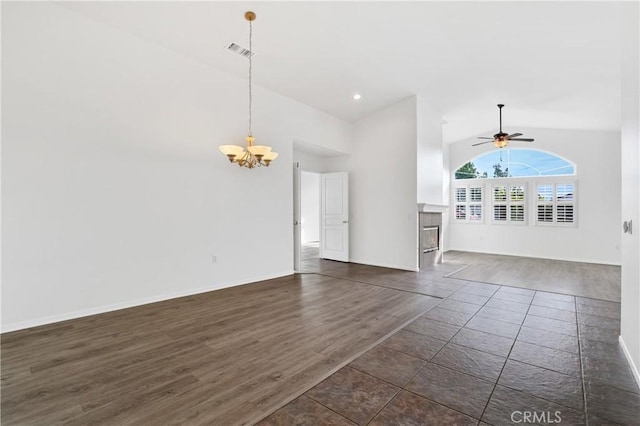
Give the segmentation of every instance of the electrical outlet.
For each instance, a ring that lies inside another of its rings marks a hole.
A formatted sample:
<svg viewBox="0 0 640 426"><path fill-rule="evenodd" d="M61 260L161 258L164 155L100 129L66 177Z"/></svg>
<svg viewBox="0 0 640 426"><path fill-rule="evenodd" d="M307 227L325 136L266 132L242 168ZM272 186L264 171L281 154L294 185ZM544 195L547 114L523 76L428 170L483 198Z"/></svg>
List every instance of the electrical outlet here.
<svg viewBox="0 0 640 426"><path fill-rule="evenodd" d="M217 262L217 257L216 255L212 255L211 260L212 264L216 264Z"/></svg>

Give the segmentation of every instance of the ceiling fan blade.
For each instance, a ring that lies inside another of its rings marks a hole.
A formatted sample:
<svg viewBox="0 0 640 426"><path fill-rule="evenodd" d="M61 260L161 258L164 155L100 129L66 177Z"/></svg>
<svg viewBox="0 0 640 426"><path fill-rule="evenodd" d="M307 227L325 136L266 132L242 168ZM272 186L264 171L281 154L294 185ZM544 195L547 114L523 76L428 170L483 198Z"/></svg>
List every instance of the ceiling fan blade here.
<svg viewBox="0 0 640 426"><path fill-rule="evenodd" d="M487 141L481 142L474 144L472 144L472 146L476 146L488 143L492 143L493 141L494 140L491 140Z"/></svg>
<svg viewBox="0 0 640 426"><path fill-rule="evenodd" d="M511 138L508 140L513 141L529 142L533 142L534 140L535 139L527 138Z"/></svg>
<svg viewBox="0 0 640 426"><path fill-rule="evenodd" d="M487 139L492 140L495 138L493 137L478 137L478 139Z"/></svg>
<svg viewBox="0 0 640 426"><path fill-rule="evenodd" d="M520 136L524 135L521 133L514 133L512 134L507 136L507 138L511 139L511 138Z"/></svg>

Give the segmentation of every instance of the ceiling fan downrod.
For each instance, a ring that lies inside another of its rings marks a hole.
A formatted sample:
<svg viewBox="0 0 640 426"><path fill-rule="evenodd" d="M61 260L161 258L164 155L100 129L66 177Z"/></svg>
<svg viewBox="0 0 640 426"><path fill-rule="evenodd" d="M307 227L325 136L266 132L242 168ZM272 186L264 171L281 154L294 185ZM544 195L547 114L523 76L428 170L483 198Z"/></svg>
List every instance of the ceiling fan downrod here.
<svg viewBox="0 0 640 426"><path fill-rule="evenodd" d="M506 105L502 104L497 104L497 105L499 109L499 127L500 125L499 133L502 134L502 117L501 112L502 108Z"/></svg>

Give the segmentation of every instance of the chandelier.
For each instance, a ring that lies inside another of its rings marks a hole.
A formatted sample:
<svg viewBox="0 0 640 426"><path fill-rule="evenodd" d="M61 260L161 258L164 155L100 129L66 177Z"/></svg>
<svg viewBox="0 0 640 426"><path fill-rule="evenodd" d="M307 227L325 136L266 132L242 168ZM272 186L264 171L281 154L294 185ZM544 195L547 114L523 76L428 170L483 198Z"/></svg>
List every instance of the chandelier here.
<svg viewBox="0 0 640 426"><path fill-rule="evenodd" d="M255 12L247 11L244 16L249 23L249 50L248 54L249 62L249 71L248 75L249 87L248 93L249 97L249 118L248 135L246 138L247 144L246 149L238 145L223 145L219 146L220 151L228 158L231 163L237 163L240 167L255 168L253 167L269 166L272 161L277 158L278 153L273 151L271 147L266 145L253 145L255 139L252 134L252 58L253 54L252 47L252 23L256 18Z"/></svg>

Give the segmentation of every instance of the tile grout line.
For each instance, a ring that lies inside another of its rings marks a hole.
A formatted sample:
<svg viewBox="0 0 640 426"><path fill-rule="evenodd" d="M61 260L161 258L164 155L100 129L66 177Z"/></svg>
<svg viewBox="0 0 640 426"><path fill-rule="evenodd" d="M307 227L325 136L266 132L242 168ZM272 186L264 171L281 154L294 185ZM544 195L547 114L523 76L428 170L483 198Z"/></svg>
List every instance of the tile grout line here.
<svg viewBox="0 0 640 426"><path fill-rule="evenodd" d="M349 364L374 348L382 344L386 340L427 312L437 305L435 305L428 308L427 310L420 313L408 320L395 329L386 334L364 350L358 353L340 365L314 384L305 389L301 392L295 395L279 406L276 409L272 410L261 417L258 421L259 422L265 419L277 411L289 404L296 399L306 394L310 390L324 381L343 368L349 366ZM324 406L325 405L308 396L310 398Z"/></svg>
<svg viewBox="0 0 640 426"><path fill-rule="evenodd" d="M524 324L520 324L518 332L514 338L514 341L509 352L505 358L505 362L498 377L495 382L494 387L481 416L483 415L493 394L506 365L506 361L509 361L509 356L516 342L522 328ZM457 412L459 412L467 416L474 418L474 417L462 412L443 403L431 400L431 399L424 396L416 393L406 388L402 387L402 389L418 396L432 401L436 403L444 406ZM529 312L532 306L539 306L537 305L533 305L533 301L536 294L540 292L544 293L544 291L534 290L534 296L528 304L527 312L523 313L525 318L530 315L535 316L537 315L529 314ZM569 406L549 399L538 397L540 396L531 395L533 396L542 400L550 402L567 408L575 411L575 407ZM425 368L427 364L431 363L433 359L442 349L442 348L432 357L414 374L407 384L417 376L417 374ZM565 374L568 376L573 377L571 375L546 368L537 366L526 362L522 362L525 364L538 368L554 372L561 374ZM464 325L460 327L460 330L449 339L446 343L450 343L453 339L465 326L472 318L476 316L479 311L477 311ZM495 291L491 294L493 295L489 296L489 300L482 305L475 305L477 306L481 306L480 310L485 306L488 301L492 299L495 294L499 289ZM452 370L453 371L457 371L459 370L452 369L446 366L442 366L439 364L435 363L435 365ZM526 392L513 388L506 386L508 388L513 389L519 392L522 392L528 395L530 395ZM486 378L481 377L473 375L470 375L482 380L487 381ZM577 297L573 295L574 305L577 304ZM500 319L494 319L497 321L504 322L508 324L514 324L509 322L498 320ZM449 310L453 312L460 312L445 308L441 308ZM504 337L505 336L496 335L491 333L487 333L500 337ZM585 422L586 420L586 403L585 405ZM574 313L577 317L577 306ZM451 300L455 301L457 300L447 298L444 300ZM505 287L510 287L508 286L500 286L500 288ZM469 302L457 301L463 303L467 303ZM577 319L576 321L576 327L578 327ZM432 320L437 322L441 322L443 321ZM442 322L445 324L452 325L452 324ZM479 421L483 421L482 419L478 419ZM468 348L478 350L470 347ZM584 381L583 383L583 390L584 388ZM461 287L460 290L465 287ZM539 329L543 331L545 329ZM467 372L462 374L468 374ZM459 290L455 290L457 291L453 293L455 293ZM556 294L561 294L560 292ZM561 352L566 352L565 350Z"/></svg>
<svg viewBox="0 0 640 426"><path fill-rule="evenodd" d="M410 379L406 381L404 385L399 386L384 379L380 378L354 367L349 367L366 375L398 388L398 390L369 420L366 424L371 423L398 395L402 390L417 396L441 405L456 412L482 422L482 417L485 413L491 399L498 385L499 380L502 376L504 369L515 344L522 329L523 323L519 324L518 328L518 332L515 337L508 354L506 355L504 364L498 376L480 417L480 419L476 419L475 417L460 411L445 404L433 400L410 390L406 388L416 376L422 372L426 367L442 350L448 343L452 342L453 339L478 313L495 295L502 287L510 287L508 286L499 286L499 288L492 293L482 305L472 304L480 307L462 326L454 325L455 327L459 327L459 329L453 336L446 340L444 345L431 357L427 360L423 359L424 363L411 377ZM576 296L573 296L573 300L575 309L574 314L576 317L576 325L578 333L577 332L579 347L579 357L581 365L581 373L583 393L583 397L585 406L583 411L585 416L585 422L587 421L586 406L586 389L584 383L584 367L582 364L582 360L581 347L582 343L580 338L579 327L577 319L578 314L577 310L577 306L578 301ZM441 300L436 304L423 313L417 316L406 324L405 327L413 322L421 316L432 309L439 306L444 300L456 301L462 303L470 303L449 298L475 281L468 281L467 284L459 288L445 298L440 298ZM534 290L534 296L528 304L527 310L524 314L524 318L526 319L530 311L532 306L538 306L532 304L536 294L540 292L544 293L544 291L538 290ZM391 288L382 285L378 285L355 280L330 276L322 274L317 274L320 275L327 276L331 278L343 279L349 281L353 281L380 287ZM576 409L563 404L543 398L538 397L538 398L563 406L565 406L570 409ZM374 346L369 349L370 350L382 345L385 339L383 339ZM318 401L308 396L308 397L333 412L335 412ZM403 328L400 328L387 336L387 338L392 336ZM453 312L459 312L452 309L447 309L445 306L440 308ZM386 348L404 354L406 353L392 348ZM432 320L437 322L450 325L453 325L442 321ZM445 366L440 366L453 371L458 371ZM485 378L477 377L482 380L487 381ZM405 354L416 358L420 359L410 354ZM411 332L415 334L421 335L421 333ZM545 370L554 371L547 368L544 368ZM534 366L533 364L525 363L526 364ZM498 319L493 319L497 321L502 321ZM350 365L346 364L342 368ZM404 290L396 289L400 291L406 291ZM346 418L342 414L341 417ZM505 321L501 322L510 323ZM436 363L435 365L440 365ZM530 315L537 316L532 314Z"/></svg>
<svg viewBox="0 0 640 426"><path fill-rule="evenodd" d="M367 424L374 420L378 414L386 408L391 402L401 391L405 391L424 399L443 406L449 409L457 412L463 415L474 419L480 421L480 420L455 408L449 406L443 403L431 399L406 388L406 387L431 361L440 351L442 348L439 350L431 357L427 360L410 355L392 348L386 348L424 361L424 364L412 376L404 385L400 386L382 378L380 378L369 373L361 370L356 367L350 367L364 374L399 388L398 392L380 409L375 414ZM455 372L459 372L458 371L438 364L434 364ZM450 342L455 335L445 342L445 345ZM382 345L381 342L378 346Z"/></svg>
<svg viewBox="0 0 640 426"><path fill-rule="evenodd" d="M437 307L444 301L448 299L451 295L445 298L441 298L441 299L437 304L433 306L422 314L415 318L409 323L408 323L402 328L393 333L394 336L398 331L403 329L410 324L428 312ZM425 365L433 359L442 349L446 344L450 342L453 337L460 331L458 330L452 337L445 341L431 336L427 336L436 340L446 342L433 356L426 360ZM415 356L399 350L391 348L388 348L403 354L417 358ZM465 326L459 326L447 323L441 321L433 320L434 321L444 323L442 324L452 325L461 329ZM405 331L422 336L426 336L420 333L414 332L410 330L405 330ZM462 288L463 288L467 285L461 287L453 292L452 295ZM424 366L411 378L413 379ZM465 324L473 318L474 314ZM383 342L380 342L379 345L383 345ZM446 309L445 307L440 309ZM450 311L453 312L458 312L456 311ZM390 335L388 338L392 336ZM480 305L483 306L485 305Z"/></svg>
<svg viewBox="0 0 640 426"><path fill-rule="evenodd" d="M398 389L394 395L377 411L374 414L366 423L365 425L369 425L393 400L404 390L403 387L398 387Z"/></svg>
<svg viewBox="0 0 640 426"><path fill-rule="evenodd" d="M387 349L410 356L417 359L424 361L424 365L422 365L404 385L399 385L391 382L383 378L381 378L355 367L347 365L347 366L377 380L382 381L399 389L389 401L379 410L376 413L367 424L374 420L377 415L402 391L408 392L421 398L423 398L457 412L461 414L477 420L476 418L457 409L440 402L433 400L425 396L406 388L406 387L431 361L435 355L428 360L410 355L392 348L384 347ZM458 371L445 366L441 366L438 364L434 364L455 372L459 372ZM381 343L375 347L382 345ZM448 340L445 344L449 342Z"/></svg>
<svg viewBox="0 0 640 426"><path fill-rule="evenodd" d="M498 384L500 377L501 377L507 362L509 360L509 356L514 346L517 341L517 337L518 337L523 326L522 322L518 327L518 332L514 338L511 348L509 352L505 357L505 363L502 368L500 373L497 378L492 391L486 403L482 413L478 422L483 422L482 417L484 414L491 398ZM472 316L464 325L460 326L460 329L447 341L445 345L451 342L456 335L465 327L468 322L476 316L479 311L475 312ZM434 356L430 358L430 360L426 362L424 366L420 368L416 374L414 375L410 381L413 380L418 373L424 369L427 364L431 362L444 347L444 345ZM480 305L481 309L489 302L502 287L512 287L510 286L506 286L500 285L498 289L494 291L492 295L488 296L488 300L484 304ZM535 295L541 290L534 290L534 295L528 305L527 311L524 316L525 318L529 315L529 311L532 305ZM570 409L575 409L560 403L554 401L548 400L544 398L536 397L543 400L551 402L559 405L564 406ZM451 409L455 411L461 412L457 410L442 403L436 401L432 401ZM458 372L460 371L435 363L435 365L452 370ZM470 375L477 378L482 380L487 381L486 378L481 377L470 374ZM426 399L430 399L406 389L402 388L407 391L415 394ZM488 334L500 337L506 337L499 335L495 334L486 332ZM542 368L528 363L523 363L525 364L533 366L533 367ZM495 319L497 321L504 322L508 324L514 324L508 322ZM452 295L454 294L466 286L464 286L459 289L455 291ZM464 345L460 345L472 349L477 350L479 349L472 348ZM465 413L461 413L466 415L475 419L476 418ZM551 370L544 367L543 369L555 372L555 370ZM450 300L457 301L454 299L450 299L448 297L444 300ZM573 295L574 303L576 303L576 299ZM498 299L501 300L506 300L507 302L510 300L504 299ZM491 283L482 283L485 284L489 284L496 285ZM432 320L437 322L441 322L443 321ZM452 324L442 322L445 324L452 325ZM468 302L458 301L464 303L470 303ZM468 374L469 373L459 372L464 374ZM469 282L475 282L474 280ZM513 288L519 288L518 286ZM521 301L516 303L522 303ZM453 312L459 312L455 311L451 310ZM527 290L532 290L530 289L524 289ZM441 309L446 309L445 307ZM479 329L475 331L480 331ZM484 350L480 352L485 352ZM491 354L488 351L487 353ZM522 393L529 394L524 392ZM437 305L433 307L437 307ZM577 322L576 325L577 327ZM420 333L415 333L418 334ZM563 374L565 373L560 373ZM518 389L513 389L516 390ZM523 391L518 391L521 392ZM531 395L534 396L536 395Z"/></svg>
<svg viewBox="0 0 640 426"><path fill-rule="evenodd" d="M465 326L467 324L473 319L479 310L476 313L472 314L470 318L461 326L460 326L458 331L446 341L445 345L442 346L425 364L411 379L412 380L418 375L421 370L439 354L446 345L452 341L452 340ZM485 306L488 302L499 289L500 287L494 291L491 296L488 297L487 301L485 301L481 306L480 304L480 309ZM449 298L463 288L464 288L470 284L468 282L466 285L453 292L451 295L444 299L445 300L455 300L453 299L449 299ZM478 424L483 420L481 420L483 413L484 415L484 409L478 420ZM448 408L452 408L450 407L449 407L444 404L434 401L433 401ZM435 363L435 365L437 365L441 367L448 368L448 367ZM475 419L475 417L464 414L470 417ZM456 370L451 370L454 371L459 372ZM468 302L464 302L462 303L466 303ZM410 381L406 383L408 384ZM457 411L459 410L454 410Z"/></svg>
<svg viewBox="0 0 640 426"><path fill-rule="evenodd" d="M471 264L468 264L464 265L458 269L453 271L453 272L447 274L442 277L447 278L460 279L452 276L459 272L471 266Z"/></svg>
<svg viewBox="0 0 640 426"><path fill-rule="evenodd" d="M582 352L582 342L578 314L578 298L574 297L575 312L576 322L576 328L578 344L578 353L580 364L581 379L582 389L582 394L584 406L583 410L585 421L585 425L588 426L589 422L588 418L588 414L587 399L585 381L584 366Z"/></svg>
<svg viewBox="0 0 640 426"><path fill-rule="evenodd" d="M519 389L504 385L503 386L536 398L567 408L571 410L578 411L577 408L549 399L539 396L534 395ZM522 361L513 360L533 367L572 377L576 377L569 374L548 368ZM578 355L581 366L581 379L584 378L580 352L580 342L579 335L577 335L576 340L578 341L579 349ZM581 380L583 391L583 398L586 398L586 393L584 386L584 380ZM575 355L574 353L555 348L550 348L552 349ZM585 416L585 422L587 422L586 411L586 400L583 409ZM577 296L574 296L574 304L577 303ZM514 346L517 341L517 337L519 335L520 331L519 332L514 343ZM542 291L536 290L536 292L546 292ZM537 305L529 304L531 306L539 306ZM545 331L544 329L536 329L538 330ZM526 316L530 315L527 311ZM574 313L577 315L577 309ZM578 324L576 320L576 328ZM523 325L519 327L522 329ZM500 378L502 375L501 371ZM509 359L507 355L507 360Z"/></svg>
<svg viewBox="0 0 640 426"><path fill-rule="evenodd" d="M578 409L574 407L549 399L542 397L530 394L527 392L509 386L501 385L509 388L535 397L573 410L578 411ZM548 368L544 367L537 366L537 365L522 361L514 360L514 361L528 365L545 370L550 371L561 374L571 377L576 377L569 374ZM581 366L581 377L579 378L583 379L583 369L581 360L580 347L580 341L579 334L578 332L576 339L578 343L579 349L578 355L580 360ZM562 349L554 348L549 348L555 350L556 350L574 355L576 354L569 352ZM583 389L583 399L585 396L584 380L581 381ZM568 295L574 297L574 305L578 304L577 303L577 296ZM533 315L531 316L539 317L538 315L530 314L529 311L526 314L526 316ZM584 405L585 415L586 420L586 401ZM534 305L531 303L529 308L536 306L541 306L539 305ZM576 309L573 313L577 316L577 306ZM576 318L576 327L578 327L578 323ZM535 329L538 330L545 331L547 330L541 329ZM535 291L538 292L545 292L543 291ZM569 323L569 321L563 321ZM561 294L560 292L556 294ZM550 309L555 309L554 307ZM544 318L543 316L539 318ZM524 327L522 325L520 328ZM523 343L528 343L527 341ZM516 339L517 342L517 336Z"/></svg>
<svg viewBox="0 0 640 426"><path fill-rule="evenodd" d="M446 323L444 324L454 325L455 327L459 327L459 329L439 350L430 358L429 362L439 354L442 350L446 344L450 343L453 338L473 319L479 310L477 312L471 315L471 316L463 325L459 326L452 324ZM480 305L480 309L486 305L492 296L490 296L487 301ZM466 285L452 293L452 295L458 292L462 288L466 287ZM443 300L455 300L453 299L449 299L451 295ZM495 294L498 290L494 291L494 295ZM462 303L468 303L467 301ZM440 309L446 309L445 307ZM436 308L439 304L435 306ZM455 310L451 312L456 312ZM441 320L437 322L442 322ZM436 321L438 320L433 320Z"/></svg>
<svg viewBox="0 0 640 426"><path fill-rule="evenodd" d="M357 425L358 423L342 414L341 414L327 406L321 402L309 395L306 395L306 392L305 392L284 405L277 410L272 413L272 414L278 411L279 409L284 407L297 399L304 397L308 398L314 402L325 408L330 411L338 415L342 418L347 420L348 422L353 423ZM269 417L271 415L267 415L269 416L264 417L260 420L258 421L261 421Z"/></svg>
<svg viewBox="0 0 640 426"><path fill-rule="evenodd" d="M492 397L498 385L499 381L502 376L505 367L511 353L517 341L517 340L522 328L521 324L518 329L518 333L516 335L509 351L505 358L505 362L497 378L493 389L481 414L480 421L484 421L482 419L488 407ZM533 299L538 290L536 290L532 298L526 313L525 314L525 320L532 305ZM524 319L523 322L524 324Z"/></svg>
<svg viewBox="0 0 640 426"><path fill-rule="evenodd" d="M464 415L479 421L480 422L481 420L460 411L454 408L448 406L439 402L435 401L418 394L406 388L406 387L426 366L431 360L437 356L437 355L458 333L475 315L474 313L460 328L456 333L445 342L443 346L431 357L427 360L423 359L425 362L423 366L419 368L416 372L403 386L399 386L386 380L372 375L355 367L349 367L371 377L397 387L398 387L398 391L375 413L367 423L367 425L376 418L376 416L386 408L401 391L405 391L411 393L420 397L428 400ZM418 359L422 359L411 355L406 353L392 348L386 348ZM499 288L493 292L492 296L489 296L487 300L480 306L483 307L499 289ZM446 300L451 296L448 296L428 310L425 313L434 308L438 306L442 301ZM370 349L371 350L379 346L382 346L385 339ZM424 314L424 313L415 318L410 322L405 325L405 327L413 322ZM452 293L452 295L461 289L467 286L468 284L461 287ZM403 328L397 330L391 335L386 338L396 334L399 331ZM444 341L430 336L427 336L440 341ZM444 366L440 366L442 367L450 369L450 368ZM420 333L411 333L421 335ZM341 368L349 366L348 364ZM452 324L445 323L445 324L452 325ZM457 324L453 326L458 327ZM456 369L451 371L457 371Z"/></svg>
<svg viewBox="0 0 640 426"><path fill-rule="evenodd" d="M509 352L505 357L505 364L503 366L494 386L494 390L498 383L499 379L501 376L507 361L509 360L509 356L513 347L517 341L517 337L519 336L521 330L524 325L522 323L518 325L519 328L518 332L514 338L514 341ZM460 326L436 320L432 320L434 321L449 325L455 326L460 328L450 339L446 341L445 345L449 343L453 343L452 340L466 325L469 322L476 316L479 311L478 311L468 320L464 325ZM572 410L576 410L576 408L548 399L533 395L511 387L505 386L506 387L535 397L567 408ZM527 362L519 361L518 362L537 368L573 377L572 375L561 372L551 369L543 367L538 366ZM538 290L534 290L534 295L531 300L528 304L527 312L524 313L525 320L528 315L537 316L529 313L532 306L540 306L532 304L536 294L540 292L544 293L546 292ZM480 306L480 310L489 302L502 287L511 287L509 286L499 286L499 289L494 291L487 301L482 305L473 305ZM425 364L418 372L422 370L428 363L432 363L433 358L435 358L440 351L444 348L444 346L439 350L437 351L435 355L428 360ZM471 329L477 331L486 333L494 336L501 337L507 337L500 335L491 333L486 331ZM478 349L469 346L463 345L459 345L464 347L486 353L491 354L490 352L482 351ZM468 374L479 379L487 381L486 377L482 377L467 373L462 374ZM499 322L503 322L506 324L510 324L517 325L513 323L508 322L497 319L489 318ZM458 301L454 299L447 298L444 300L450 300L459 302L464 303L470 303L468 302ZM573 353L569 352L560 349L554 348L550 348L555 350L559 350L563 352L569 353L573 355ZM447 407L457 411L459 411L444 404L437 402L439 404ZM444 368L452 369L451 368L435 363L434 364ZM449 311L454 312L461 313L458 311L456 311L445 308L440 308L442 309L451 310ZM576 297L571 295L567 296L572 296L574 300L574 305L576 302ZM407 355L411 355L401 351L397 351ZM546 331L543 329L541 329L533 328L537 330ZM485 406L485 411L488 404L488 400ZM503 300L509 302L509 300L505 299L498 299ZM493 390L489 398L490 399L493 394ZM467 286L465 286L458 289L460 290ZM456 293L459 290L456 290L452 295ZM411 380L415 377L418 373L416 373ZM518 302L510 301L516 303L521 303L523 302ZM440 305L435 305L434 308L439 306ZM459 370L451 369L453 371L457 371ZM420 334L419 332L414 334ZM518 288L517 286L513 288ZM435 340L440 340L439 338ZM495 356L500 356L499 354ZM577 310L575 313L577 314ZM408 390L406 391L412 392ZM577 321L576 326L577 328ZM484 415L484 409L483 412Z"/></svg>

